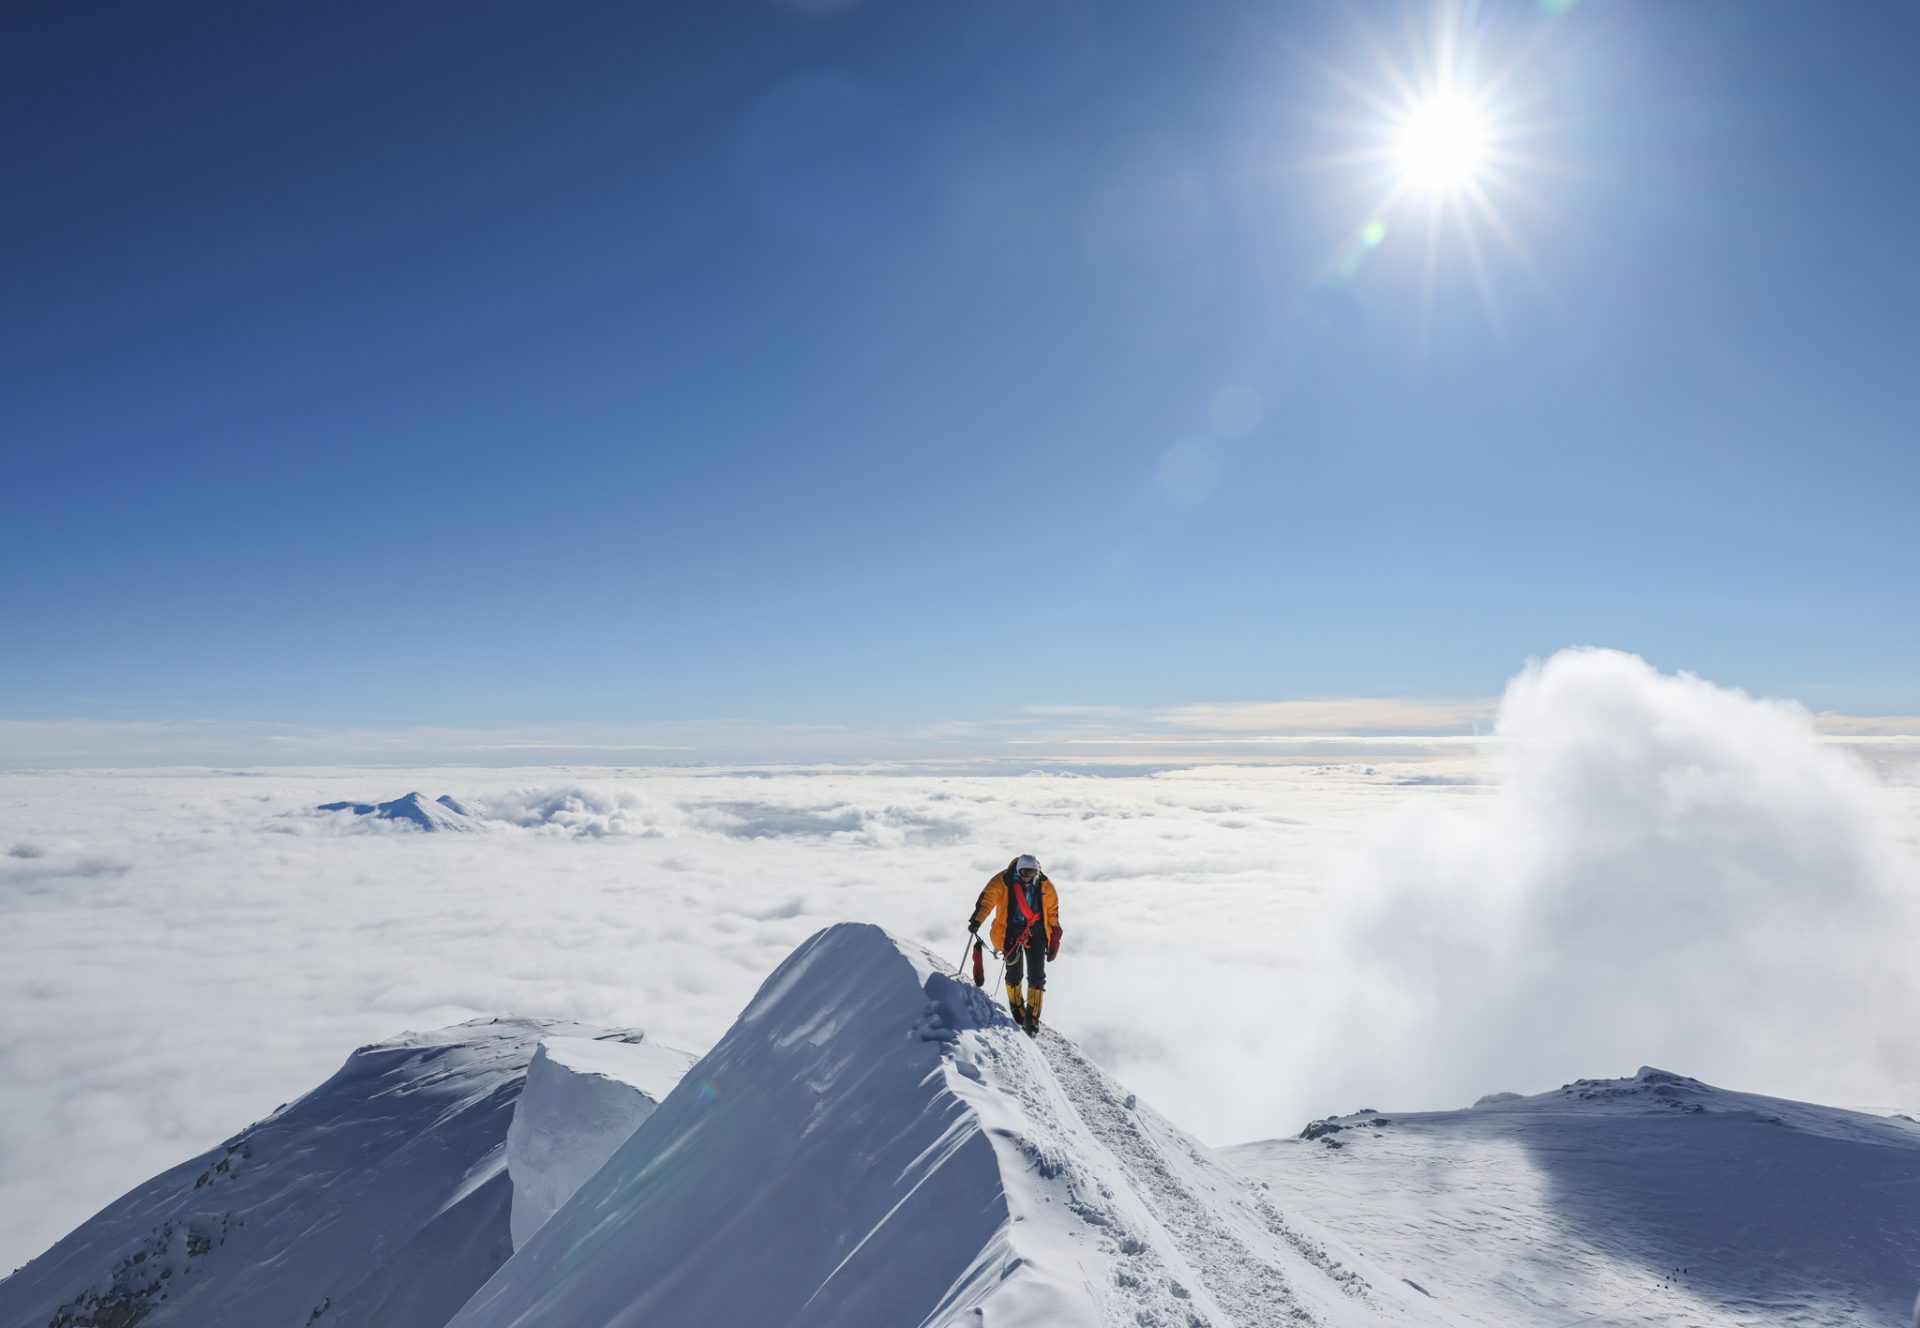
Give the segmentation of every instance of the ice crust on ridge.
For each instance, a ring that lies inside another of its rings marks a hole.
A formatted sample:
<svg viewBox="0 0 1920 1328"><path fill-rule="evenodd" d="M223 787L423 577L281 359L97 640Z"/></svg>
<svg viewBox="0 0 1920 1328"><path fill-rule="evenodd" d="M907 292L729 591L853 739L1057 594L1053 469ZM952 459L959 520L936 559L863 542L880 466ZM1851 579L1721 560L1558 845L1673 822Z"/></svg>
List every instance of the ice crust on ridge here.
<svg viewBox="0 0 1920 1328"><path fill-rule="evenodd" d="M816 934L773 973L730 1031L593 1177L495 1274L452 1322L459 1328L507 1328L511 1325L778 1324L791 1328L885 1328L988 1323L1007 1328L1376 1323L1416 1294L1403 1287L1377 1288L1315 1234L1287 1221L1267 1196L1120 1088L1050 1029L1031 1042L984 993L949 976L934 957L871 926L845 923Z"/></svg>
<svg viewBox="0 0 1920 1328"><path fill-rule="evenodd" d="M511 1232L513 1248L520 1248L649 1116L697 1058L650 1041L557 1037L544 1040L535 1052L506 1137L506 1161L512 1189Z"/></svg>
<svg viewBox="0 0 1920 1328"><path fill-rule="evenodd" d="M131 1328L256 1328L260 1325L324 1324L326 1328L438 1328L511 1255L506 1135L531 1059L543 1038L641 1037L558 1021L495 1018L361 1047L326 1083L198 1157L162 1173L108 1206L0 1284L0 1328Z"/></svg>

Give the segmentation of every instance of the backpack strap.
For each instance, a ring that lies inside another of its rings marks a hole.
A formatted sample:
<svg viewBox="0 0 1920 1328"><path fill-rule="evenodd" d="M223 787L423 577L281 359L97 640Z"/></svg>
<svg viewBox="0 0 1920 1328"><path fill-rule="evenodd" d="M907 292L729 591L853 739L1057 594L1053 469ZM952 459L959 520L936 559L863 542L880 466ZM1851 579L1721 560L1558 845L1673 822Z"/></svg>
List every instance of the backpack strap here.
<svg viewBox="0 0 1920 1328"><path fill-rule="evenodd" d="M1026 889L1016 876L1008 884L1008 892L1011 898L1015 900L1022 919L1030 929L1040 918L1028 901Z"/></svg>

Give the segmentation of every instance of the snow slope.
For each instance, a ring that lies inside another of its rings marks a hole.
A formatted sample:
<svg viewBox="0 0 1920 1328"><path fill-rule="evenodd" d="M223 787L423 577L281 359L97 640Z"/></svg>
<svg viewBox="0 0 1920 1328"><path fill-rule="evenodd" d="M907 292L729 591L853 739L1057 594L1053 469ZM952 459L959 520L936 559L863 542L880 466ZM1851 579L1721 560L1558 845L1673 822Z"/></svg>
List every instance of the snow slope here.
<svg viewBox="0 0 1920 1328"><path fill-rule="evenodd" d="M336 802L319 805L316 810L324 812L350 812L355 815L406 823L425 831L477 832L486 829L484 816L475 809L462 804L447 794L433 801L416 791L389 802L373 804L349 802Z"/></svg>
<svg viewBox="0 0 1920 1328"><path fill-rule="evenodd" d="M1920 1272L1920 1124L1723 1091L1661 1070L1443 1113L1351 1115L1313 1123L1301 1137L1212 1153L1136 1100L1051 1029L1029 1041L982 992L946 974L936 958L871 926L844 923L816 934L777 969L715 1049L695 1064L636 1035L526 1020L483 1021L361 1048L330 1081L225 1144L137 1188L0 1285L0 1328L388 1326L400 1328L762 1324L809 1328L1239 1328L1392 1324L1440 1328L1906 1324ZM515 1243L512 1188L536 1206Z"/></svg>
<svg viewBox="0 0 1920 1328"><path fill-rule="evenodd" d="M531 1058L543 1037L589 1037L600 1030L554 1021L485 1020L363 1047L326 1083L214 1149L135 1188L0 1284L0 1328L77 1325L221 1328L316 1324L337 1328L382 1325L428 1328L444 1323L510 1254L505 1138Z"/></svg>
<svg viewBox="0 0 1920 1328"><path fill-rule="evenodd" d="M1555 1328L1576 1323L1708 1328L1736 1325L1899 1325L1910 1324L1920 1275L1920 1124L1723 1090L1664 1071L1643 1068L1634 1079L1578 1082L1534 1097L1489 1099L1470 1110L1435 1113L1361 1113L1312 1124L1304 1137L1226 1149L1227 1159L1288 1195L1295 1213L1314 1219L1465 1322L1495 1328Z"/></svg>
<svg viewBox="0 0 1920 1328"><path fill-rule="evenodd" d="M506 1161L512 1189L511 1234L513 1247L518 1250L652 1113L697 1058L653 1042L554 1037L541 1042L528 1068L526 1082L506 1135Z"/></svg>
<svg viewBox="0 0 1920 1328"><path fill-rule="evenodd" d="M950 1324L1020 1326L1359 1324L1393 1320L1442 1322L1409 1287L1375 1285L1207 1151L1127 1094L1050 1029L1031 1042L977 989L949 978L935 958L868 925L841 924L814 935L771 976L731 1030L591 1180L483 1287L453 1322L459 1328L518 1325L747 1324L889 1328Z"/></svg>

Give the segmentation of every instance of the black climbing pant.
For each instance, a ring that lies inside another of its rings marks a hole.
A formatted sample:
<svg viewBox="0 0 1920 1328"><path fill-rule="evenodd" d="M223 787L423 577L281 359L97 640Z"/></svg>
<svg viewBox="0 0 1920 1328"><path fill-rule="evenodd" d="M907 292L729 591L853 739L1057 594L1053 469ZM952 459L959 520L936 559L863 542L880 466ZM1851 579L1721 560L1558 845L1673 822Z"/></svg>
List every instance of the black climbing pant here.
<svg viewBox="0 0 1920 1328"><path fill-rule="evenodd" d="M1031 930L1025 946L1010 944L1006 952L1006 981L1010 987L1017 987L1023 982L1023 954L1030 969L1024 980L1033 989L1044 990L1046 985L1047 939L1043 927L1037 924Z"/></svg>

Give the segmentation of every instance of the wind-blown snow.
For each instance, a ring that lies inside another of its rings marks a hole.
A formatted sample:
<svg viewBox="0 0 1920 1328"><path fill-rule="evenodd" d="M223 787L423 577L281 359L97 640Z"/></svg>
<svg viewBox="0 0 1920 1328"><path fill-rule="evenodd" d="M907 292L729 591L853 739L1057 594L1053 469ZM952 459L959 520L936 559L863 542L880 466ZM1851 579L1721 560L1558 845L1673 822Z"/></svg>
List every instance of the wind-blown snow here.
<svg viewBox="0 0 1920 1328"><path fill-rule="evenodd" d="M1315 1123L1303 1137L1227 1149L1228 1159L1286 1195L1295 1213L1311 1218L1466 1322L1489 1328L1528 1328L1584 1322L1666 1328L1729 1328L1752 1323L1896 1328L1907 1320L1920 1276L1920 1124L1718 1089L1673 1073L1643 1068L1634 1079L1575 1082L1555 1091L1446 1113L1362 1112Z"/></svg>
<svg viewBox="0 0 1920 1328"><path fill-rule="evenodd" d="M525 1020L490 1020L364 1046L326 1083L199 1157L173 1167L130 1192L0 1284L0 1328L100 1324L237 1328L323 1321L331 1328L436 1328L510 1255L505 1137L536 1044L542 1037L596 1032L577 1025Z"/></svg>
<svg viewBox="0 0 1920 1328"><path fill-rule="evenodd" d="M544 1040L534 1055L506 1137L506 1164L512 1187L511 1236L517 1250L581 1187L652 1112L697 1058L649 1041L553 1037Z"/></svg>

